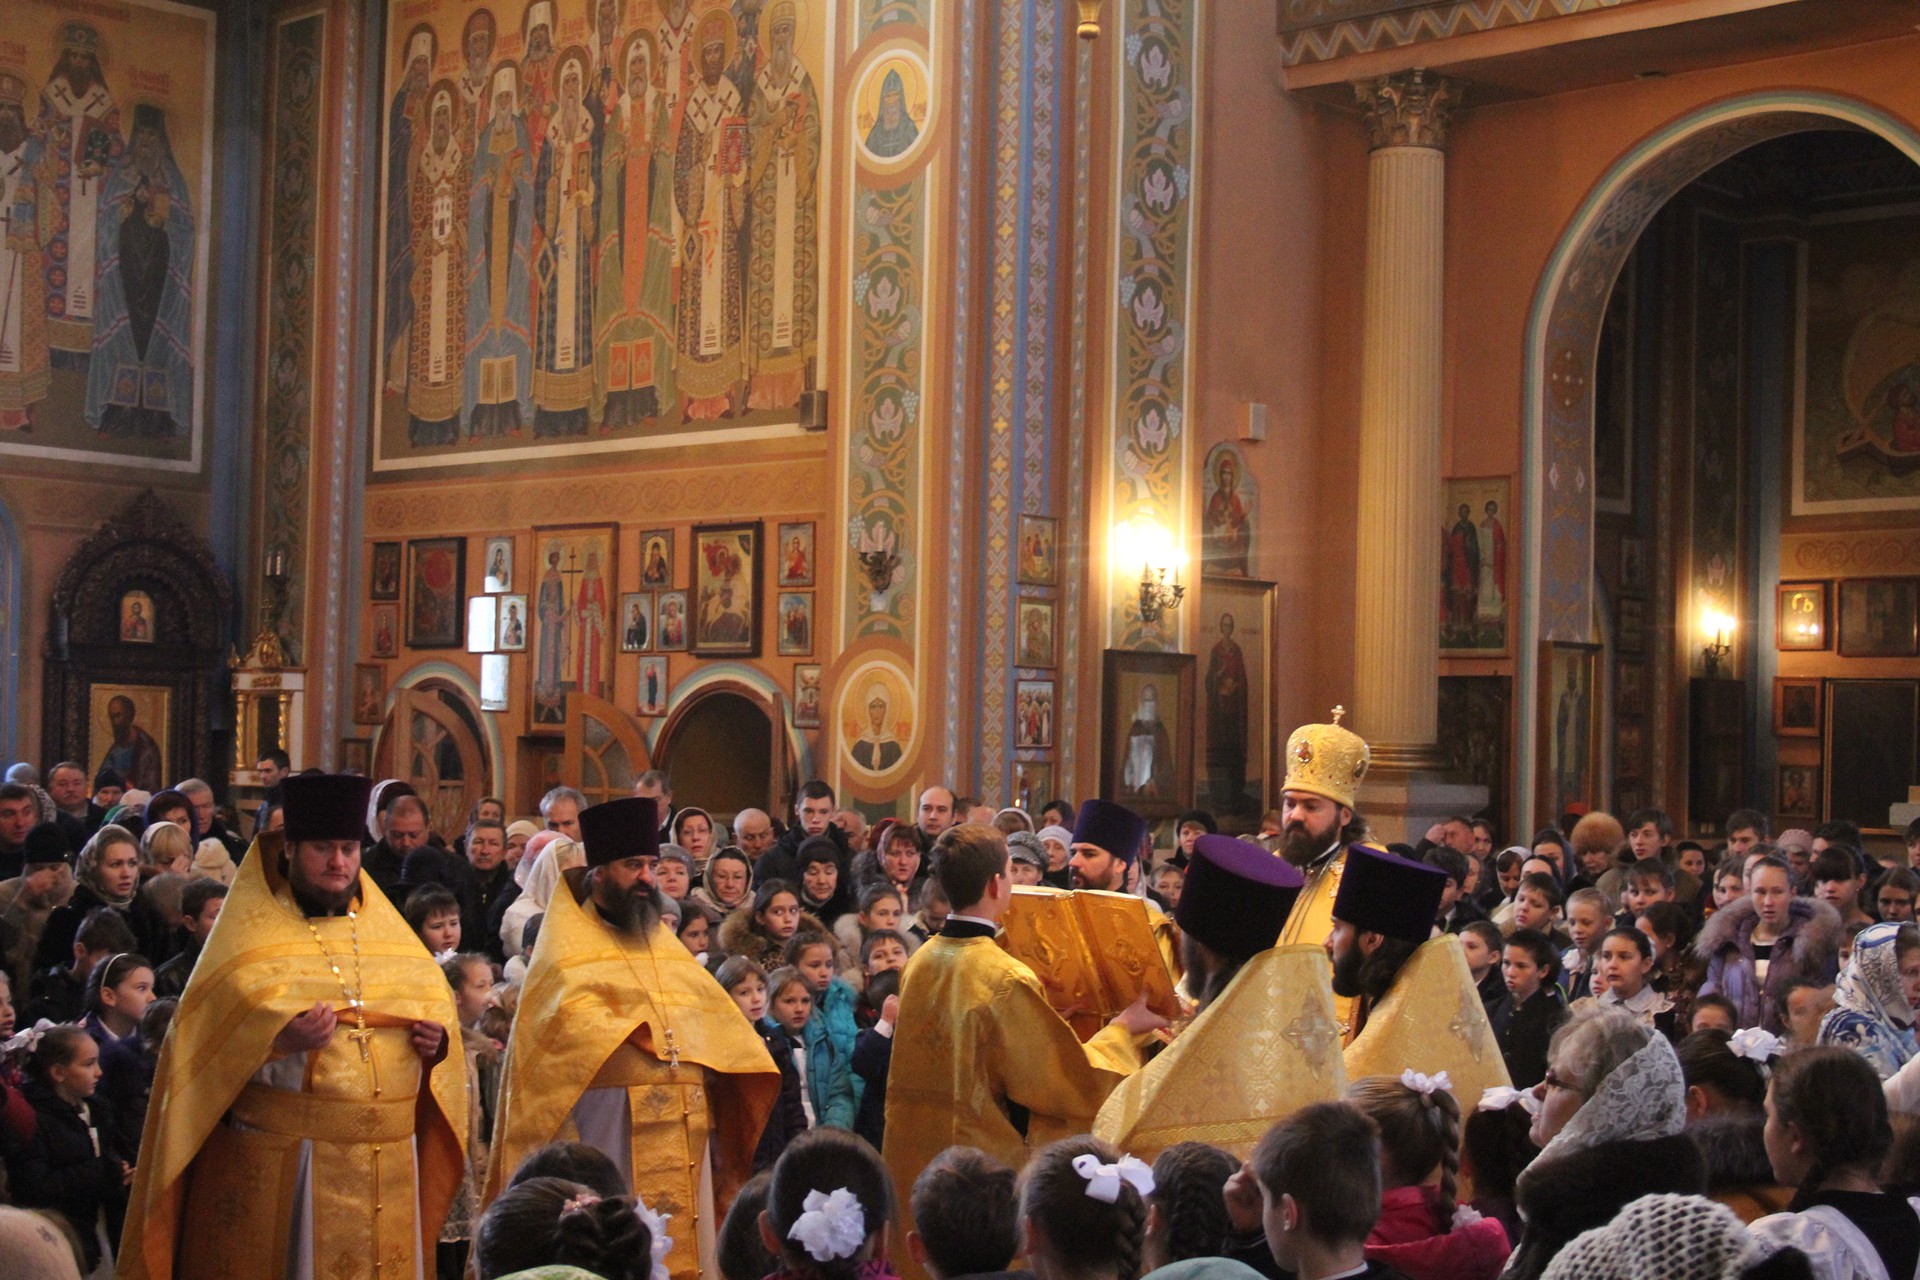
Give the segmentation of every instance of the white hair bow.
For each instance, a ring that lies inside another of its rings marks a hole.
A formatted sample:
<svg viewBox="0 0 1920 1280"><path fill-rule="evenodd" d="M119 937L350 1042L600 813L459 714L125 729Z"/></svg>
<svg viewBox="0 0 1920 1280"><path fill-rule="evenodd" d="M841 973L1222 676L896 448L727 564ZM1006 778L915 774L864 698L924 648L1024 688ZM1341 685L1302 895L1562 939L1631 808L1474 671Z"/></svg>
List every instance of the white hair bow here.
<svg viewBox="0 0 1920 1280"><path fill-rule="evenodd" d="M1437 1091L1452 1091L1452 1084L1448 1073L1443 1070L1430 1077L1422 1073L1406 1068L1400 1077L1400 1081L1405 1087L1428 1098Z"/></svg>
<svg viewBox="0 0 1920 1280"><path fill-rule="evenodd" d="M1152 1194L1155 1184L1151 1168L1131 1155L1123 1155L1115 1164L1103 1164L1096 1155L1089 1153L1076 1157L1072 1162L1073 1170L1087 1182L1086 1195L1109 1204L1117 1203L1123 1182L1132 1185L1143 1198Z"/></svg>
<svg viewBox="0 0 1920 1280"><path fill-rule="evenodd" d="M11 1054L17 1052L31 1053L48 1031L59 1025L46 1018L40 1018L32 1028L21 1031L0 1045L0 1054Z"/></svg>
<svg viewBox="0 0 1920 1280"><path fill-rule="evenodd" d="M1497 1085L1486 1088L1476 1108L1480 1111L1504 1111L1516 1104L1520 1105L1530 1116L1538 1113L1540 1101L1533 1091L1516 1089L1509 1086Z"/></svg>
<svg viewBox="0 0 1920 1280"><path fill-rule="evenodd" d="M803 1212L788 1233L788 1238L797 1241L816 1262L825 1263L851 1257L867 1239L867 1231L863 1208L858 1198L850 1189L842 1187L827 1195L816 1190L809 1192L803 1201Z"/></svg>
<svg viewBox="0 0 1920 1280"><path fill-rule="evenodd" d="M649 1280L669 1280L669 1271L665 1260L673 1245L673 1238L666 1234L666 1225L671 1215L662 1215L651 1210L636 1196L634 1214L649 1229L651 1242L651 1259L652 1265Z"/></svg>
<svg viewBox="0 0 1920 1280"><path fill-rule="evenodd" d="M1729 1038L1728 1047L1736 1056L1747 1059L1763 1067L1779 1054L1782 1044L1777 1036L1759 1027L1746 1027L1736 1032Z"/></svg>
<svg viewBox="0 0 1920 1280"><path fill-rule="evenodd" d="M432 954L432 958L436 964L443 965L452 960L459 953L457 948L451 947Z"/></svg>

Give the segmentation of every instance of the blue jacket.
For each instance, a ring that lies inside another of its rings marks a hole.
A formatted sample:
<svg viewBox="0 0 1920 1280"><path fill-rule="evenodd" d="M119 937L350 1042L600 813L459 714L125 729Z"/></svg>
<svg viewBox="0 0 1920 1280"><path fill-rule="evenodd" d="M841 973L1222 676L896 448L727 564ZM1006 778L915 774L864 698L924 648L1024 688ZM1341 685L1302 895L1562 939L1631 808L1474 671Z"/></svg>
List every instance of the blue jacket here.
<svg viewBox="0 0 1920 1280"><path fill-rule="evenodd" d="M840 1053L829 1036L810 1022L804 1030L801 1045L796 1048L796 1057L804 1053L805 1086L813 1114L813 1127L834 1127L851 1130L855 1119L857 1104L854 1094L851 1070L851 1054ZM785 1032L777 1032L784 1040Z"/></svg>
<svg viewBox="0 0 1920 1280"><path fill-rule="evenodd" d="M810 1056L821 1037L830 1041L838 1058L850 1073L855 1045L860 1031L856 1015L858 997L849 983L836 975L823 994L816 998L812 1014L806 1028L806 1041ZM864 1091L864 1082L854 1077L852 1085L856 1109ZM850 1118L846 1127L853 1123Z"/></svg>

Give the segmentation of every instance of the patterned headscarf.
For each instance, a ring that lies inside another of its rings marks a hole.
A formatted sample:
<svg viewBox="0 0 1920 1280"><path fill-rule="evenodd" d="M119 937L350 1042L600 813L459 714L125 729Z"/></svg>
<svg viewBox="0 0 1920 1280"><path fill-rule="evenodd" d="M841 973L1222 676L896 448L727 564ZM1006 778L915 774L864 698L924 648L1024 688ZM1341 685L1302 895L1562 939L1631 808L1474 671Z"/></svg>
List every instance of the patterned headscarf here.
<svg viewBox="0 0 1920 1280"><path fill-rule="evenodd" d="M1880 923L1868 927L1856 936L1849 962L1838 978L1835 995L1836 1007L1866 1016L1887 1024L1897 1030L1904 1030L1915 1024L1916 1012L1907 1000L1900 977L1897 939L1902 926L1897 923Z"/></svg>
<svg viewBox="0 0 1920 1280"><path fill-rule="evenodd" d="M1686 1125L1685 1085L1682 1070L1671 1043L1659 1032L1650 1032L1648 1042L1600 1081L1594 1093L1543 1149L1521 1179L1564 1156L1608 1142L1631 1139L1645 1140L1678 1135Z"/></svg>
<svg viewBox="0 0 1920 1280"><path fill-rule="evenodd" d="M1657 1275L1666 1280L1732 1280L1772 1251L1755 1237L1730 1209L1699 1196L1663 1194L1642 1197L1628 1205L1612 1222L1579 1235L1551 1261L1542 1280L1632 1280Z"/></svg>

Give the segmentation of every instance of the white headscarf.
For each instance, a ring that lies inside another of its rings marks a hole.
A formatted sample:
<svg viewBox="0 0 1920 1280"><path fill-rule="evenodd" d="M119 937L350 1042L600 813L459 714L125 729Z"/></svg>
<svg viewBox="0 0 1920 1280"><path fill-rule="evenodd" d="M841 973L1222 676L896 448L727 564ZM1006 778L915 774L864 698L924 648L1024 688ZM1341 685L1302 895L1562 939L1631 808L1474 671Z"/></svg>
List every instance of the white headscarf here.
<svg viewBox="0 0 1920 1280"><path fill-rule="evenodd" d="M584 846L557 832L557 838L545 844L532 859L523 858L520 869L527 872L521 896L508 906L503 916L500 934L507 955L518 955L522 951L524 926L534 916L545 912L561 882L564 870L587 865Z"/></svg>
<svg viewBox="0 0 1920 1280"><path fill-rule="evenodd" d="M1650 1041L1602 1079L1593 1093L1556 1136L1552 1138L1521 1177L1524 1182L1528 1175L1560 1158L1608 1142L1630 1139L1647 1140L1680 1134L1686 1125L1685 1082L1675 1051L1663 1034L1649 1031Z"/></svg>

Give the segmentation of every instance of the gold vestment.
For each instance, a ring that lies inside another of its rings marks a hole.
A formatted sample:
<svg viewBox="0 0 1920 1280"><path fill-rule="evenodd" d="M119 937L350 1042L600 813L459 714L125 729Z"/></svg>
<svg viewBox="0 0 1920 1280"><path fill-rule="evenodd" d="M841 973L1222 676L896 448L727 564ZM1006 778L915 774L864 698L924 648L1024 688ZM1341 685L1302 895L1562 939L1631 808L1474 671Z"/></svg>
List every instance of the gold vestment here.
<svg viewBox="0 0 1920 1280"><path fill-rule="evenodd" d="M1344 1051L1346 1074L1351 1081L1380 1075L1396 1078L1409 1069L1431 1076L1445 1070L1463 1112L1470 1114L1487 1088L1512 1083L1457 935L1443 934L1419 946L1401 969L1384 999L1370 1011L1362 1031Z"/></svg>
<svg viewBox="0 0 1920 1280"><path fill-rule="evenodd" d="M1271 1126L1307 1104L1341 1098L1346 1082L1324 950L1305 944L1269 949L1248 962L1214 1001L1149 1064L1120 1083L1101 1108L1092 1131L1098 1137L1150 1164L1166 1148L1183 1141L1209 1142L1244 1160Z"/></svg>
<svg viewBox="0 0 1920 1280"><path fill-rule="evenodd" d="M1333 908L1347 855L1343 847L1318 869L1305 872L1307 880L1282 930L1279 941L1282 946L1300 944L1323 948L1333 926ZM1351 998L1334 995L1334 1016L1344 1030L1352 1027L1355 1001Z"/></svg>
<svg viewBox="0 0 1920 1280"><path fill-rule="evenodd" d="M719 1225L699 1219L702 1161L711 1153L715 1209L721 1215L749 1174L755 1149L781 1088L780 1074L759 1036L729 997L661 922L645 940L620 933L600 919L584 895L586 870L575 868L553 895L529 966L509 1043L484 1199L490 1205L528 1154L551 1141L578 1138L572 1112L589 1088L625 1088L632 1121L630 1161L636 1192L652 1211L673 1215L668 1266L675 1280L693 1280L701 1274L699 1238Z"/></svg>
<svg viewBox="0 0 1920 1280"><path fill-rule="evenodd" d="M973 1146L1017 1169L1025 1164L1029 1151L1056 1139L1087 1132L1109 1092L1142 1064L1137 1046L1120 1027L1105 1027L1083 1045L1052 1007L1034 971L1002 949L992 937L935 937L915 952L903 974L886 1101L885 1158L894 1179L902 1224L895 1238L902 1241L912 1225L909 1199L914 1178L940 1152L955 1143ZM925 1274L898 1250L893 1259L904 1277ZM1024 1137L1009 1116L1009 1106L1025 1109L1028 1120Z"/></svg>
<svg viewBox="0 0 1920 1280"><path fill-rule="evenodd" d="M304 1146L309 1155L311 1274L411 1280L418 1266L431 1271L440 1227L464 1172L467 1099L456 1008L445 976L401 916L363 873L356 917L306 918L284 880L282 836L261 836L243 862L184 993L159 1058L118 1265L121 1280L284 1276L290 1252L304 1243L290 1239ZM328 1047L306 1054L300 1089L279 1088L254 1079L274 1058L272 1042L289 1021L321 1002L336 1008L340 1025ZM409 1035L414 1021L434 1022L448 1031L447 1053L426 1082ZM341 988L351 983L365 1005L365 1033Z"/></svg>

